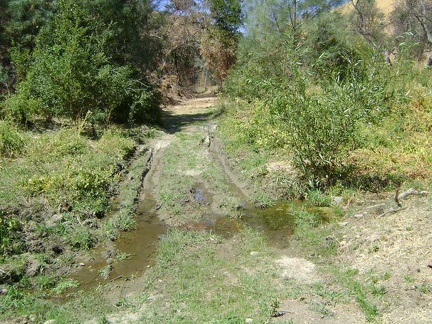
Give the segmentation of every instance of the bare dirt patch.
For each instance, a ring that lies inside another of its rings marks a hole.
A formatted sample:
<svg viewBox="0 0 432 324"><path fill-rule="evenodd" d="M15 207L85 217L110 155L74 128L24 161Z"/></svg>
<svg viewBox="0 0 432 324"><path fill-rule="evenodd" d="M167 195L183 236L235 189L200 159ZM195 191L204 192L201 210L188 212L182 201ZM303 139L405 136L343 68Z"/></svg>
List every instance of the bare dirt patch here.
<svg viewBox="0 0 432 324"><path fill-rule="evenodd" d="M412 196L401 202L406 209L382 216L386 211L395 207L394 198L394 193L365 197L366 204L357 208L353 215L349 218L343 229L342 239L339 243L341 252L339 258L340 263L347 264L372 278L386 278L381 284L385 287L386 293L380 306L384 323L398 323L402 321L413 323L426 323L431 321L432 315L432 253L430 245L432 238L432 207L430 197Z"/></svg>

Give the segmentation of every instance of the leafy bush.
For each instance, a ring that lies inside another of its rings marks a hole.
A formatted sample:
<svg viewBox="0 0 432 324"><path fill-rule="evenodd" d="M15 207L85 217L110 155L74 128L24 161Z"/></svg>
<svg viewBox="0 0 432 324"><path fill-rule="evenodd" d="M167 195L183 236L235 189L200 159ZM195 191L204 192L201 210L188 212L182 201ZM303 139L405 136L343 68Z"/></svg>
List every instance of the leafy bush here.
<svg viewBox="0 0 432 324"><path fill-rule="evenodd" d="M16 128L8 122L0 120L0 157L15 157L22 153L25 147L25 142L22 136Z"/></svg>
<svg viewBox="0 0 432 324"><path fill-rule="evenodd" d="M115 64L108 54L114 31L113 25L105 21L99 16L93 15L91 4L66 0L56 2L56 15L43 26L36 39L36 45L31 55L29 67L24 81L19 84L17 93L6 101L6 112L19 121L25 121L31 118L32 113L40 114L49 119L56 116L66 116L75 119L84 118L89 110L97 114L103 113L105 123L114 120L125 122L140 122L157 121L160 116L158 108L158 98L150 87L141 81L135 80L135 74L132 68L126 65L122 66Z"/></svg>

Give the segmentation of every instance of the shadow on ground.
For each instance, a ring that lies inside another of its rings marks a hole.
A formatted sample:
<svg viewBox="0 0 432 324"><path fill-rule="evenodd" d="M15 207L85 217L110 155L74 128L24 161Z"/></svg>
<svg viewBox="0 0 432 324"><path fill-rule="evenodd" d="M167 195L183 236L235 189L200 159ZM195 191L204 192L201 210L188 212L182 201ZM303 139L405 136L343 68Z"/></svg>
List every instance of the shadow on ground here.
<svg viewBox="0 0 432 324"><path fill-rule="evenodd" d="M163 122L162 127L170 134L174 134L182 130L186 127L192 124L199 122L203 122L211 120L219 115L212 111L204 113L186 114L175 114L169 111L164 111L163 116Z"/></svg>

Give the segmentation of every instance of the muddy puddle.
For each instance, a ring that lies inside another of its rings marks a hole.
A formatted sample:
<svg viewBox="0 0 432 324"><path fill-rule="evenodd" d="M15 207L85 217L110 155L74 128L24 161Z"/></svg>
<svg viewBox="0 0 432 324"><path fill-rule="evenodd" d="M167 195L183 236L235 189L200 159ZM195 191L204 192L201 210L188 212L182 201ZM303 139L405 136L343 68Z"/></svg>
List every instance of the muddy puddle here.
<svg viewBox="0 0 432 324"><path fill-rule="evenodd" d="M88 290L105 283L120 280L129 280L141 275L155 262L158 242L164 238L168 229L158 218L154 210L155 201L144 200L140 205L137 211L137 229L133 231L122 234L119 240L115 241L115 252L110 251L103 247L95 250L93 259L70 277L80 282L79 290ZM304 208L320 214L321 210L313 207L305 207L300 201L277 201L271 207L264 209L258 209L251 207L245 207L240 218L231 218L218 215L212 215L205 217L200 221L186 224L179 228L186 231L208 231L227 238L240 231L243 227L247 226L263 233L271 246L281 249L287 248L290 243L290 239L295 230L294 214L296 210ZM204 192L198 191L199 199L205 199Z"/></svg>
<svg viewBox="0 0 432 324"><path fill-rule="evenodd" d="M165 235L167 229L164 223L159 220L156 213L151 211L155 205L155 201L143 200L137 210L136 223L136 229L132 231L122 233L120 237L110 249L105 246L101 246L94 249L90 261L81 263L81 268L70 276L71 279L77 280L80 284L76 291L93 289L107 282L118 280L129 280L134 278L143 274L146 269L152 265L156 258L157 244L160 239Z"/></svg>

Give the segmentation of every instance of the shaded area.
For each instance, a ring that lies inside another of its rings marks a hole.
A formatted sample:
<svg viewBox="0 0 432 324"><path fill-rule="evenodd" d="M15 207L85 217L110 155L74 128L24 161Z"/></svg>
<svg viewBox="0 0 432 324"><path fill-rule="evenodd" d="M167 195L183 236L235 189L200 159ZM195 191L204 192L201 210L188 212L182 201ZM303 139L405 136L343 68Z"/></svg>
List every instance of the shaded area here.
<svg viewBox="0 0 432 324"><path fill-rule="evenodd" d="M164 128L168 133L173 134L179 132L187 126L200 122L208 121L214 117L214 112L212 111L206 113L184 114L176 114L170 111L164 111L164 120L163 124Z"/></svg>

